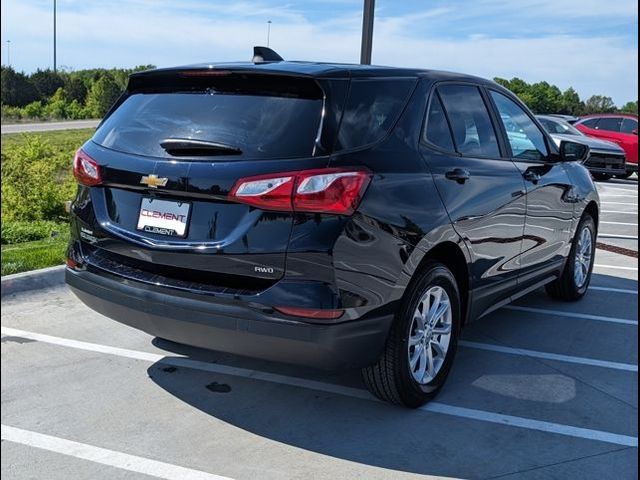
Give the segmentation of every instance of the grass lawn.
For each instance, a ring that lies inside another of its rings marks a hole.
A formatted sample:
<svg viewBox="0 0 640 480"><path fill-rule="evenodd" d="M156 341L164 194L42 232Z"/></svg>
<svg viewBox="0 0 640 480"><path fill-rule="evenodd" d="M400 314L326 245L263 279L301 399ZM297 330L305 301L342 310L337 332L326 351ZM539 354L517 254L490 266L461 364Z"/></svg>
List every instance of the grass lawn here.
<svg viewBox="0 0 640 480"><path fill-rule="evenodd" d="M62 180L71 178L71 166L74 152L88 139L93 135L95 129L80 129L45 132L7 134L1 134L2 163L3 173L2 179L4 195L5 169L5 163L14 162L18 157L16 148L20 146L30 138L38 137L46 141L49 147L47 156L42 158L38 157L37 161L55 161L62 165L57 177L51 179L56 185ZM58 233L53 237L32 241L2 245L1 250L1 276L57 265L64 263L67 243L69 238L68 227L62 217L43 219L52 220L60 223L60 228L54 230ZM2 214L3 226L7 217L16 220L29 221L4 210L4 200ZM71 200L72 194L65 191L63 201L69 194ZM62 203L59 199L55 204Z"/></svg>
<svg viewBox="0 0 640 480"><path fill-rule="evenodd" d="M70 152L71 156L70 163L74 152L88 139L93 135L96 129L91 128L87 129L77 129L50 131L43 132L21 133L1 134L2 151L23 142L26 136L38 136L48 141L56 150L64 152Z"/></svg>
<svg viewBox="0 0 640 480"><path fill-rule="evenodd" d="M1 276L48 267L63 264L65 259L65 254L69 236L68 232L66 231L56 237L42 240L21 243L9 245L2 245L1 250Z"/></svg>

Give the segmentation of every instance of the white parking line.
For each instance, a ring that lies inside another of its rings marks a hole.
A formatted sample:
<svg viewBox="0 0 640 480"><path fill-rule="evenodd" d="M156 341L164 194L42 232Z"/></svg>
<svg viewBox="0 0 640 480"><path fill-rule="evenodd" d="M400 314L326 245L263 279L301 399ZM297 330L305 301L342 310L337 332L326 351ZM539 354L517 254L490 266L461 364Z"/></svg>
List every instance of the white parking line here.
<svg viewBox="0 0 640 480"><path fill-rule="evenodd" d="M638 372L638 365L614 362L595 359L543 352L512 347L461 340L458 345L465 347L514 355L552 360L570 363L578 364L601 367L611 369L635 372Z"/></svg>
<svg viewBox="0 0 640 480"><path fill-rule="evenodd" d="M225 477L175 465L78 442L9 426L2 424L1 429L1 439L8 441L41 449L129 471L169 480L181 479L188 480L230 480L229 477Z"/></svg>
<svg viewBox="0 0 640 480"><path fill-rule="evenodd" d="M518 311L533 313L538 313L550 315L598 321L636 326L638 325L638 321L619 318L570 312L558 310L553 310L513 305L502 307L507 310Z"/></svg>
<svg viewBox="0 0 640 480"><path fill-rule="evenodd" d="M629 223L621 222L605 221L601 221L598 223L603 224L617 225L630 226L638 226L638 223Z"/></svg>
<svg viewBox="0 0 640 480"><path fill-rule="evenodd" d="M605 292L619 293L635 295L639 295L637 290L624 289L605 287L594 286L590 286L588 290L607 291Z"/></svg>
<svg viewBox="0 0 640 480"><path fill-rule="evenodd" d="M617 197L622 197L637 198L638 196L636 192L636 194L630 193L632 194L614 194L603 192L601 193L600 194L601 198L604 197L610 198Z"/></svg>
<svg viewBox="0 0 640 480"><path fill-rule="evenodd" d="M638 212L636 211L626 211L608 210L601 210L601 213L623 214L627 214L638 215Z"/></svg>
<svg viewBox="0 0 640 480"><path fill-rule="evenodd" d="M32 339L37 341L89 351L114 355L170 365L259 380L285 385L332 393L350 397L375 401L376 399L365 390L300 378L200 361L181 357L165 357L161 355L78 341L10 328L1 327L2 334ZM520 428L633 447L638 447L638 438L636 437L548 422L491 412L466 408L435 402L431 402L419 409L424 411Z"/></svg>
<svg viewBox="0 0 640 480"><path fill-rule="evenodd" d="M638 271L638 267L633 267L619 266L600 264L594 264L594 268L612 269L631 271Z"/></svg>
<svg viewBox="0 0 640 480"><path fill-rule="evenodd" d="M607 233L599 233L597 238L602 238L623 239L629 239L638 240L638 236L624 235L615 234Z"/></svg>
<svg viewBox="0 0 640 480"><path fill-rule="evenodd" d="M627 185L631 188L627 188L627 186L620 185L618 186L607 186L602 188L602 192L599 187L598 192L602 193L607 190L622 191L636 192L638 191L638 187L633 185Z"/></svg>
<svg viewBox="0 0 640 480"><path fill-rule="evenodd" d="M638 447L638 438L629 436L565 425L525 418L452 406L432 402L419 409L437 413L440 413L482 421L515 427L552 433L586 439L594 440L632 447Z"/></svg>

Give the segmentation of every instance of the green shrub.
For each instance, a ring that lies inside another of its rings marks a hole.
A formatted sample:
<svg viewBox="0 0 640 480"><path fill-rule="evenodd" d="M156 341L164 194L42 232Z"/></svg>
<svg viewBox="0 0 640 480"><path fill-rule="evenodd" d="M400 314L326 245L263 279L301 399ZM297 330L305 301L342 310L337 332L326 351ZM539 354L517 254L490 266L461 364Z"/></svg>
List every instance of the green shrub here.
<svg viewBox="0 0 640 480"><path fill-rule="evenodd" d="M19 120L23 118L24 114L23 110L19 107L15 107L3 104L2 103L1 107L1 114L2 120Z"/></svg>
<svg viewBox="0 0 640 480"><path fill-rule="evenodd" d="M66 96L62 88L59 88L55 93L49 100L44 108L45 116L52 119L64 119L68 118L68 105L67 101Z"/></svg>
<svg viewBox="0 0 640 480"><path fill-rule="evenodd" d="M29 222L23 221L3 221L1 227L1 242L3 245L34 241L49 238L54 238L65 232L69 229L69 225L65 223L50 221L33 221Z"/></svg>
<svg viewBox="0 0 640 480"><path fill-rule="evenodd" d="M44 117L44 112L42 102L38 101L30 103L23 108L24 116L28 118L32 118L37 119Z"/></svg>
<svg viewBox="0 0 640 480"><path fill-rule="evenodd" d="M76 187L71 172L71 167L73 151L56 151L51 144L38 135L30 134L22 134L20 142L11 142L6 145L3 137L1 180L1 197L2 221L21 220L27 221L36 220L57 220L65 218L64 202L73 198Z"/></svg>
<svg viewBox="0 0 640 480"><path fill-rule="evenodd" d="M115 81L110 75L104 75L98 79L95 83L93 83L86 97L86 108L91 114L93 118L102 118L109 110L121 94L121 89Z"/></svg>

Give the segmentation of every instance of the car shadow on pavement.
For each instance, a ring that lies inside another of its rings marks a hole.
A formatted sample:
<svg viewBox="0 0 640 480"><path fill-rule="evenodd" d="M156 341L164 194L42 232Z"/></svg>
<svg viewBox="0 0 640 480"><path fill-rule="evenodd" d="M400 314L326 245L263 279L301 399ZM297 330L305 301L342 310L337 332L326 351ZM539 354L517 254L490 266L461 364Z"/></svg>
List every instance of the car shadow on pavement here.
<svg viewBox="0 0 640 480"><path fill-rule="evenodd" d="M149 367L148 376L160 387L178 399L216 419L270 440L336 458L382 468L409 473L474 478L485 478L524 470L610 450L614 446L568 437L551 437L541 432L527 431L418 410L410 410L374 401L257 379L247 375L232 375L182 367L170 356ZM560 411L579 410L592 399L581 396L593 394L568 375L546 371L547 367L529 359L514 357L478 359L477 354L462 348L452 377L437 400L464 406L494 411L525 408L523 416L548 415L553 418ZM334 375L303 368L272 363L197 349L160 339L153 339L157 347L194 360L241 368L353 388L363 389L358 372L346 372ZM526 384L500 391L481 391L483 378L520 379L536 378L555 383L546 387L555 392L559 381L572 384L571 395L512 395L519 388L532 390ZM637 281L594 274L594 283L613 288L636 290ZM520 320L505 324L510 333L524 333L538 324ZM569 416L568 424L576 421ZM574 327L564 322L569 330Z"/></svg>

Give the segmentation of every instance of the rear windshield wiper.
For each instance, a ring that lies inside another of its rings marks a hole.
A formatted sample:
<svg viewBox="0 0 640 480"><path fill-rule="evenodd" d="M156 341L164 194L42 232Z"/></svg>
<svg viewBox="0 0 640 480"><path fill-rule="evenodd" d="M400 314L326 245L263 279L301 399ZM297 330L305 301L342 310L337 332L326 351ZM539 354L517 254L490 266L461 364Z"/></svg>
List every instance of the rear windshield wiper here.
<svg viewBox="0 0 640 480"><path fill-rule="evenodd" d="M159 144L166 152L173 156L200 156L223 155L238 155L242 153L240 149L236 147L217 142L202 140L182 138L166 138Z"/></svg>

